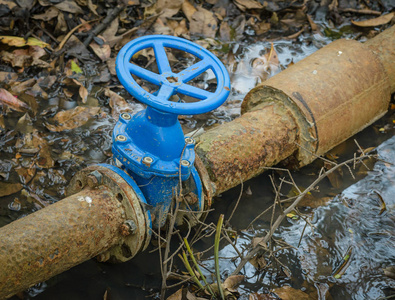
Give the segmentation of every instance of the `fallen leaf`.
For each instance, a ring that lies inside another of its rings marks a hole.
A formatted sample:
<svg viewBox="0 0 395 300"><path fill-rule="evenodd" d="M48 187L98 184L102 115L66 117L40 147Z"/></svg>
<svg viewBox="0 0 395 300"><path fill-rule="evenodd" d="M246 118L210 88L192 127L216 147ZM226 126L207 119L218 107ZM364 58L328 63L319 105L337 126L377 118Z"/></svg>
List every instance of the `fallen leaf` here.
<svg viewBox="0 0 395 300"><path fill-rule="evenodd" d="M58 16L59 12L59 10L58 9L54 7L50 7L44 12L46 13L35 15L32 16L33 19L42 20L46 22L47 22L54 18Z"/></svg>
<svg viewBox="0 0 395 300"><path fill-rule="evenodd" d="M19 94L26 90L30 88L36 83L36 79L32 78L21 82L17 82L16 84L11 87L11 91L15 94Z"/></svg>
<svg viewBox="0 0 395 300"><path fill-rule="evenodd" d="M249 295L249 300L275 300L279 298L273 296L269 294L264 294L254 293Z"/></svg>
<svg viewBox="0 0 395 300"><path fill-rule="evenodd" d="M111 54L111 50L110 46L106 43L105 43L101 45L98 44L94 41L89 44L89 45L96 55L104 62L108 60L110 58Z"/></svg>
<svg viewBox="0 0 395 300"><path fill-rule="evenodd" d="M394 12L375 18L362 21L351 21L352 24L361 27L371 27L383 25L389 23L395 15L395 12Z"/></svg>
<svg viewBox="0 0 395 300"><path fill-rule="evenodd" d="M29 37L26 41L23 37L7 36L0 36L0 42L14 47L34 46L38 46L42 48L49 47L49 44L45 43L38 39L33 37Z"/></svg>
<svg viewBox="0 0 395 300"><path fill-rule="evenodd" d="M244 275L234 275L230 276L226 279L225 280L223 284L223 288L227 289L229 292L236 293L238 285L244 280Z"/></svg>
<svg viewBox="0 0 395 300"><path fill-rule="evenodd" d="M249 9L262 9L264 6L260 3L258 1L252 0L234 0L235 5L242 11L245 11Z"/></svg>
<svg viewBox="0 0 395 300"><path fill-rule="evenodd" d="M116 58L110 58L106 61L108 69L111 75L117 75L116 73L115 64Z"/></svg>
<svg viewBox="0 0 395 300"><path fill-rule="evenodd" d="M309 295L302 291L297 289L295 289L289 286L282 286L284 287L274 289L273 292L274 293L281 299L284 300L312 300Z"/></svg>
<svg viewBox="0 0 395 300"><path fill-rule="evenodd" d="M100 109L99 107L86 107L78 106L73 109L65 111L62 111L56 114L51 120L53 124L45 123L45 125L49 130L59 132L61 131L73 129L81 126L88 122L92 118L99 113Z"/></svg>
<svg viewBox="0 0 395 300"><path fill-rule="evenodd" d="M15 193L21 190L23 186L19 183L8 183L0 181L0 197L7 196Z"/></svg>
<svg viewBox="0 0 395 300"><path fill-rule="evenodd" d="M11 72L6 72L0 71L0 82L7 84L12 82L16 80L18 77L19 76L15 73Z"/></svg>
<svg viewBox="0 0 395 300"><path fill-rule="evenodd" d="M27 168L21 167L15 168L15 170L18 173L21 183L25 185L31 181L31 180L34 176L36 172L36 168L35 167Z"/></svg>
<svg viewBox="0 0 395 300"><path fill-rule="evenodd" d="M173 16L178 13L178 12L181 8L183 4L184 0L158 0L154 5L146 8L144 14L146 17L151 15L160 14L159 18L164 22L169 18Z"/></svg>
<svg viewBox="0 0 395 300"><path fill-rule="evenodd" d="M198 10L187 0L185 0L182 5L182 10L184 14L187 18L190 23L192 19L192 15Z"/></svg>
<svg viewBox="0 0 395 300"><path fill-rule="evenodd" d="M78 65L74 60L71 60L71 70L75 73L79 74L83 73L81 69Z"/></svg>
<svg viewBox="0 0 395 300"><path fill-rule="evenodd" d="M267 265L267 263L265 258L262 254L262 256L255 255L249 262L258 270L260 270L264 269Z"/></svg>
<svg viewBox="0 0 395 300"><path fill-rule="evenodd" d="M26 112L28 109L29 111L29 106L25 103L19 100L5 89L0 88L0 104L6 105L7 106L14 110L21 112Z"/></svg>
<svg viewBox="0 0 395 300"><path fill-rule="evenodd" d="M115 37L118 30L119 25L119 21L118 18L115 18L111 23L109 27L101 34L106 41L107 41L114 38Z"/></svg>
<svg viewBox="0 0 395 300"><path fill-rule="evenodd" d="M75 79L71 78L67 78L62 81L63 85L64 84L68 87L78 87L79 91L79 95L82 100L82 103L86 103L88 95L88 92L86 88L80 82Z"/></svg>
<svg viewBox="0 0 395 300"><path fill-rule="evenodd" d="M80 6L77 5L74 1L70 0L66 0L64 1L63 1L54 5L57 8L62 11L63 11L75 14L83 14L83 11Z"/></svg>
<svg viewBox="0 0 395 300"><path fill-rule="evenodd" d="M190 24L190 33L192 34L196 34L202 36L211 38L215 38L216 33L218 28L216 19L214 16L213 12L207 10L199 6L198 5L196 13L195 11L191 17Z"/></svg>
<svg viewBox="0 0 395 300"><path fill-rule="evenodd" d="M386 267L385 269L383 269L385 276L386 276L395 280L395 266L390 266Z"/></svg>
<svg viewBox="0 0 395 300"><path fill-rule="evenodd" d="M33 127L33 121L28 113L27 113L19 119L15 127L15 130L24 134L32 133L34 128Z"/></svg>
<svg viewBox="0 0 395 300"><path fill-rule="evenodd" d="M109 104L112 109L112 110L111 114L114 119L117 120L119 119L119 115L124 112L132 112L133 110L132 108L123 97L114 92L107 88L104 91L105 96L109 97L110 99Z"/></svg>

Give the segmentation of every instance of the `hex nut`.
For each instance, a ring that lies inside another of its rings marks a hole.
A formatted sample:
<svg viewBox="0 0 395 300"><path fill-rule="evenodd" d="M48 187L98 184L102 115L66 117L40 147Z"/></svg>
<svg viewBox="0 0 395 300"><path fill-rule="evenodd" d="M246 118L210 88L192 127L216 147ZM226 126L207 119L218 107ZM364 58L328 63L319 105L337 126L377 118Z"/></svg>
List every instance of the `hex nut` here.
<svg viewBox="0 0 395 300"><path fill-rule="evenodd" d="M144 164L149 167L151 167L149 166L153 163L153 159L151 157L147 156L145 157L144 157L142 161L143 163Z"/></svg>
<svg viewBox="0 0 395 300"><path fill-rule="evenodd" d="M127 138L123 135L117 135L116 140L119 141L123 142L127 140Z"/></svg>
<svg viewBox="0 0 395 300"><path fill-rule="evenodd" d="M187 160L181 160L181 164L182 166L189 167L190 166L190 162Z"/></svg>
<svg viewBox="0 0 395 300"><path fill-rule="evenodd" d="M195 140L189 137L185 138L186 145L187 144L195 144Z"/></svg>
<svg viewBox="0 0 395 300"><path fill-rule="evenodd" d="M127 236L136 232L137 228L137 227L134 221L132 220L126 220L120 227L120 232L123 236Z"/></svg>
<svg viewBox="0 0 395 300"><path fill-rule="evenodd" d="M130 120L131 118L130 114L127 113L123 113L122 112L121 117L126 120Z"/></svg>
<svg viewBox="0 0 395 300"><path fill-rule="evenodd" d="M102 183L102 174L96 170L87 175L87 183L90 188L94 188L98 186Z"/></svg>

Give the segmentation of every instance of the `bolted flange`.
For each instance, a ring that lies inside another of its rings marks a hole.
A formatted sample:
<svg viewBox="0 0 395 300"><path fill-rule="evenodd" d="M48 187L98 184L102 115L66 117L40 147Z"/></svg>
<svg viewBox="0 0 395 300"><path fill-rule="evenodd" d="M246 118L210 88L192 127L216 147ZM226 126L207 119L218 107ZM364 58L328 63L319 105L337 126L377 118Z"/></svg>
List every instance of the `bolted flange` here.
<svg viewBox="0 0 395 300"><path fill-rule="evenodd" d="M78 172L72 179L66 191L68 195L73 195L88 187L98 188L99 184L106 187L112 193L113 197L123 209L124 222L119 226L120 244L111 248L105 252L100 254L97 258L100 261L123 262L129 260L148 246L151 235L151 213L145 209L146 201L142 193L137 185L130 176L120 169L112 165L100 164L88 167Z"/></svg>

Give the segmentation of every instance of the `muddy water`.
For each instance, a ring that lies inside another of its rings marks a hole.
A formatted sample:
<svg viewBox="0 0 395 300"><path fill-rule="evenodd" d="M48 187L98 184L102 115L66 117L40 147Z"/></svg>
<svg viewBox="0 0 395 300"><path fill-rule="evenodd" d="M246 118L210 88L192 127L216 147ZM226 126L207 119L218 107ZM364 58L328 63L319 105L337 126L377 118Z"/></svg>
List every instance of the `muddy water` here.
<svg viewBox="0 0 395 300"><path fill-rule="evenodd" d="M264 271L258 271L248 263L242 271L246 278L239 289L242 299L247 299L251 293L267 293L278 286L289 285L317 298L317 288L335 299L375 299L389 295L393 282L383 275L382 269L394 263L394 195L395 169L390 163L395 164L395 142L392 121L394 117L390 114L355 137L363 148L379 146L377 151L381 159L387 162L376 162L371 171L359 170L356 181L346 175L340 178L342 182L341 186L335 187L326 179L313 194L317 199L330 198L329 204L314 209L306 208L300 210L311 218L314 230L307 226L298 248L301 234L305 225L305 221L288 219L276 234L276 239L282 239L295 248L278 251L278 259L290 269L285 271L277 264L272 264ZM106 291L110 299L143 299L157 296L161 281L158 254L146 251L130 262L118 265L104 264L91 260L29 290L26 298L45 299L102 299ZM329 38L317 35L301 37L298 42L282 41L273 42L280 64L278 68L270 66L256 73L256 59L264 59L260 65L265 67L264 55L270 52L270 43L261 43L253 45L230 44L230 55L219 54L231 72L233 91L227 102L220 108L203 116L187 117L181 120L185 133L203 126L206 128L229 121L240 114L239 108L244 95L259 82L307 56L329 42ZM49 203L61 198L67 181L79 169L93 163L110 162L111 132L115 122L111 117L96 120L81 128L47 137L53 147L59 149L59 155L68 150L76 156L60 160L60 174L48 172L41 187L42 197ZM238 232L237 245L241 251L248 248L254 235L263 236L270 224L270 214L256 221L250 229L245 229L255 217L273 203L274 196L269 174L278 181L283 174L268 172L245 183L242 202L231 222L232 228ZM20 207L13 205L15 197L10 195L1 205L0 225L5 224L30 212L33 208L27 204ZM214 206L215 210L208 220L215 222L221 212L229 216L239 195L240 186L219 197ZM233 271L238 261L233 247L223 244L221 252L221 271L224 279ZM316 177L322 164L317 162L293 174L295 180L300 187L307 187ZM358 149L351 139L334 151L339 161L349 158ZM350 263L340 278L335 278L335 273L343 258L349 252L351 256ZM208 279L214 268L210 252L203 261ZM98 104L111 116L106 99L98 93ZM195 247L202 250L212 245L213 240L204 240ZM380 215L379 193L388 208ZM134 111L142 110L143 106L133 102ZM54 96L55 105L66 105L58 102ZM3 153L7 153L6 146L2 146ZM210 81L210 74L203 80ZM176 267L181 267L180 262L176 262ZM285 195L291 191L284 190Z"/></svg>

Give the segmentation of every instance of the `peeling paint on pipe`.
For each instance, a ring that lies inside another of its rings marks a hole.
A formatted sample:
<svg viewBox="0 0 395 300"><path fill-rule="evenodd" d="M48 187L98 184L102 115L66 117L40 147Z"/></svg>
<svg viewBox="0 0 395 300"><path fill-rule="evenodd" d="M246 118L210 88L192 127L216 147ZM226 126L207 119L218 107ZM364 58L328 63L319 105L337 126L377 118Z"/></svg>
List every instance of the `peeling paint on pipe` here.
<svg viewBox="0 0 395 300"><path fill-rule="evenodd" d="M0 257L1 266L0 277L0 299L9 297L20 291L28 288L32 285L46 280L75 266L99 254L117 243L123 238L119 229L124 220L124 213L122 208L111 192L105 186L97 189L87 189L36 212L13 222L1 228Z"/></svg>

